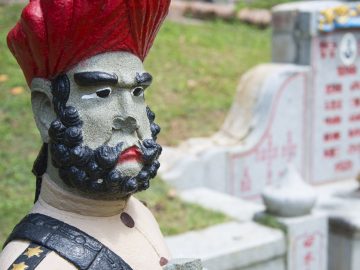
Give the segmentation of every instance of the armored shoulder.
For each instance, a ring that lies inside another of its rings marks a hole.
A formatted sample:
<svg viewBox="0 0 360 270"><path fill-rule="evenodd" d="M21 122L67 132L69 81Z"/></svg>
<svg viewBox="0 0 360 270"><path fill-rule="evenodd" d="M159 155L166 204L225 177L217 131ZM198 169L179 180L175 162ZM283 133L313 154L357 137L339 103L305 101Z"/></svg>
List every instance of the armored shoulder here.
<svg viewBox="0 0 360 270"><path fill-rule="evenodd" d="M40 214L31 214L27 216L16 226L5 244L15 240L29 241L30 245L23 252L14 262L15 267L14 270L25 270L36 269L36 267L46 256L50 251L54 251L58 255L74 265L77 269L84 270L131 270L132 268L120 257L94 238L78 229L59 220ZM37 255L30 257L34 259L34 268L30 268L24 260L28 261L26 256L30 251L34 254L37 250Z"/></svg>
<svg viewBox="0 0 360 270"><path fill-rule="evenodd" d="M15 269L23 269L30 270L28 269L45 270L78 270L75 266L54 252L48 252L44 253L44 247L38 246L26 241L20 241L16 240L10 242L3 250L0 255L0 270Z"/></svg>

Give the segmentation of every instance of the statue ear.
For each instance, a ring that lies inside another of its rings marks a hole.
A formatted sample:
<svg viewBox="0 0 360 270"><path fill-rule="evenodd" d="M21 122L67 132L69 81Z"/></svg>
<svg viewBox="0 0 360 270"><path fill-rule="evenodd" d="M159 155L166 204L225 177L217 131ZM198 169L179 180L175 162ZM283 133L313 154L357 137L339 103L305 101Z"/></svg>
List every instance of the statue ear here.
<svg viewBox="0 0 360 270"><path fill-rule="evenodd" d="M32 80L31 87L31 96L32 108L35 120L37 127L40 132L42 139L44 143L49 143L49 138L48 131L51 123L56 119L56 115L54 111L52 100L53 99L51 91L51 81L41 78L36 78Z"/></svg>

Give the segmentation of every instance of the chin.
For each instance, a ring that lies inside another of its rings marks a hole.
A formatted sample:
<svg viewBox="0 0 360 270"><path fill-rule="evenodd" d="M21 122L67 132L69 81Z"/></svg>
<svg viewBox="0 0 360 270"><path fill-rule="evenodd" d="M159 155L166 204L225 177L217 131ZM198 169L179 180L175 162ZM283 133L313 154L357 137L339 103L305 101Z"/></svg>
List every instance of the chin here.
<svg viewBox="0 0 360 270"><path fill-rule="evenodd" d="M122 175L131 177L135 176L140 172L143 167L142 163L141 163L137 161L129 161L117 165L116 168L116 169L120 171Z"/></svg>

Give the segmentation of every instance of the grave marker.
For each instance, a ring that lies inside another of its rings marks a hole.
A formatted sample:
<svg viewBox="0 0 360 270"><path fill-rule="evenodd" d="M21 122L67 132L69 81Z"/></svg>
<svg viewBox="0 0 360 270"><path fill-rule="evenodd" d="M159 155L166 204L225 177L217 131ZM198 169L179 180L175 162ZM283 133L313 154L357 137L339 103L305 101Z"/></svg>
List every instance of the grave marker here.
<svg viewBox="0 0 360 270"><path fill-rule="evenodd" d="M317 185L354 177L359 173L360 167L360 39L360 2L345 3L340 1L314 1L312 2L296 2L275 7L273 11L273 61L278 64L260 65L243 76L234 103L224 124L220 131L212 137L204 139L189 140L176 149L165 149L161 169L162 177L181 188L205 186L245 198L258 199L264 186L276 184L288 165L293 163L306 182Z"/></svg>

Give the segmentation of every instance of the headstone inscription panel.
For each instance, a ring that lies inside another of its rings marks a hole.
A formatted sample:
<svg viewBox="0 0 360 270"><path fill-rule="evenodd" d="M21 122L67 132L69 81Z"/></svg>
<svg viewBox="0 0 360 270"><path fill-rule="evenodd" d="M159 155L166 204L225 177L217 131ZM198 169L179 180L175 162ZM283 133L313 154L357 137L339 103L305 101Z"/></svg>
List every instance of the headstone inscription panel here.
<svg viewBox="0 0 360 270"><path fill-rule="evenodd" d="M308 108L309 120L307 126L308 130L307 169L304 175L309 182L317 184L353 177L358 173L360 166L360 85L359 75L360 61L359 55L360 41L360 21L358 4L341 5L331 2L315 4L315 9L309 9L309 5L300 4L280 6L274 10L274 62L292 62L296 64L306 64L311 66L312 77L310 82L309 103L312 107ZM282 41L286 35L292 35L292 46L297 48L292 58L284 58L276 51L280 50L278 36ZM289 21L293 21L293 28L285 29L284 24ZM292 18L290 14L295 14Z"/></svg>

